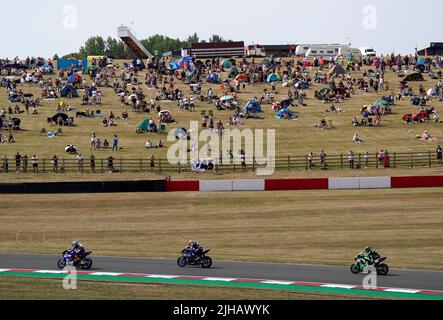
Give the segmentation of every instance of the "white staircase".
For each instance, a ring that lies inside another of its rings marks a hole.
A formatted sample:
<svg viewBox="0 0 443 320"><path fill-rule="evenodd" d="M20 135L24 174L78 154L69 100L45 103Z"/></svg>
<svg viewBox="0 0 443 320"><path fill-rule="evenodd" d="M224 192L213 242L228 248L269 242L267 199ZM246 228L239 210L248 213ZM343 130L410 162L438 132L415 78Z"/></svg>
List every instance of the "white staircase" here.
<svg viewBox="0 0 443 320"><path fill-rule="evenodd" d="M139 59L149 59L153 57L153 56L141 43L135 36L132 32L129 27L125 26L121 26L119 27L118 28L118 36L136 55Z"/></svg>

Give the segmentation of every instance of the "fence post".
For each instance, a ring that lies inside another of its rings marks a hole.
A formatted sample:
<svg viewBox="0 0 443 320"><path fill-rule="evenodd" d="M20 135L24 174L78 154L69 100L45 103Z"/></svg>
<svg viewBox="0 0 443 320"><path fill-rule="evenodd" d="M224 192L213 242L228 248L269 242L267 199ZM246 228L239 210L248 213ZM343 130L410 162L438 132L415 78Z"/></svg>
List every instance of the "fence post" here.
<svg viewBox="0 0 443 320"><path fill-rule="evenodd" d="M393 156L393 160L394 168L396 168L396 153L394 152Z"/></svg>
<svg viewBox="0 0 443 320"><path fill-rule="evenodd" d="M161 166L161 158L159 158L159 173L163 172L162 171Z"/></svg>
<svg viewBox="0 0 443 320"><path fill-rule="evenodd" d="M178 165L178 171L180 175L181 173L181 163L179 160Z"/></svg>
<svg viewBox="0 0 443 320"><path fill-rule="evenodd" d="M291 160L289 154L288 156L288 171L290 171L291 167Z"/></svg>
<svg viewBox="0 0 443 320"><path fill-rule="evenodd" d="M144 160L140 159L139 164L140 164L140 168L139 172L142 172L143 170L143 161Z"/></svg>
<svg viewBox="0 0 443 320"><path fill-rule="evenodd" d="M343 164L343 154L341 154L340 157L340 165L342 171L344 169Z"/></svg>
<svg viewBox="0 0 443 320"><path fill-rule="evenodd" d="M252 170L254 173L256 169L255 166L255 156L253 156Z"/></svg>
<svg viewBox="0 0 443 320"><path fill-rule="evenodd" d="M358 158L358 165L361 170L361 153L359 153Z"/></svg>
<svg viewBox="0 0 443 320"><path fill-rule="evenodd" d="M65 160L63 157L62 162L62 170L61 170L64 174L65 170Z"/></svg>
<svg viewBox="0 0 443 320"><path fill-rule="evenodd" d="M104 171L104 167L103 158L101 158L100 161L101 169L101 173L105 172Z"/></svg>
<svg viewBox="0 0 443 320"><path fill-rule="evenodd" d="M413 159L413 154L411 151L410 156L410 167L413 168L414 168Z"/></svg>
<svg viewBox="0 0 443 320"><path fill-rule="evenodd" d="M433 167L432 166L431 153L431 151L429 151L429 152L428 158L429 160L429 168Z"/></svg>
<svg viewBox="0 0 443 320"><path fill-rule="evenodd" d="M121 157L120 159L120 173L124 172L123 171L123 161Z"/></svg>

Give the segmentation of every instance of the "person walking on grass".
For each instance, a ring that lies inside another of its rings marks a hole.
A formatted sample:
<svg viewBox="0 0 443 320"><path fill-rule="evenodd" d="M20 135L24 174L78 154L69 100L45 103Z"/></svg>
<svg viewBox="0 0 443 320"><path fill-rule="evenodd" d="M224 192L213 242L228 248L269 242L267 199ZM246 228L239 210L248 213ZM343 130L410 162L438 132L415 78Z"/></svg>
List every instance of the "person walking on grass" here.
<svg viewBox="0 0 443 320"><path fill-rule="evenodd" d="M437 161L440 166L443 164L443 150L441 146L439 145L438 144L436 151Z"/></svg>
<svg viewBox="0 0 443 320"><path fill-rule="evenodd" d="M18 151L15 157L16 167L16 172L19 172L21 167L21 158L22 158L19 152Z"/></svg>
<svg viewBox="0 0 443 320"><path fill-rule="evenodd" d="M23 157L22 162L23 168L23 172L26 173L27 173L28 159L27 155L25 154Z"/></svg>
<svg viewBox="0 0 443 320"><path fill-rule="evenodd" d="M350 169L354 169L354 152L352 150L348 153L348 157L349 165Z"/></svg>
<svg viewBox="0 0 443 320"><path fill-rule="evenodd" d="M94 174L96 165L95 162L95 156L92 154L91 153L90 160L90 164L92 172L93 172Z"/></svg>
<svg viewBox="0 0 443 320"><path fill-rule="evenodd" d="M118 136L116 135L114 135L113 144L112 151L118 151Z"/></svg>
<svg viewBox="0 0 443 320"><path fill-rule="evenodd" d="M96 133L94 132L91 137L90 142L90 148L91 152L92 150L96 150L96 144L97 140Z"/></svg>
<svg viewBox="0 0 443 320"><path fill-rule="evenodd" d="M53 168L53 172L56 173L58 172L58 158L55 154L51 160L51 161Z"/></svg>
<svg viewBox="0 0 443 320"><path fill-rule="evenodd" d="M34 154L31 159L32 164L33 168L33 171L34 173L38 173L38 157Z"/></svg>

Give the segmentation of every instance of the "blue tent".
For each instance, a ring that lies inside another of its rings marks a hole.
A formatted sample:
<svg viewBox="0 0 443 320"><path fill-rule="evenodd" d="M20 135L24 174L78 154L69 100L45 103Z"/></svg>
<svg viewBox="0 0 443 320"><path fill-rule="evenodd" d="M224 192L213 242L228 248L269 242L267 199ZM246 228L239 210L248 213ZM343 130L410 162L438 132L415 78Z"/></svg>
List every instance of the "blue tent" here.
<svg viewBox="0 0 443 320"><path fill-rule="evenodd" d="M280 120L285 118L286 113L287 114L289 118L289 119L293 119L297 118L297 114L289 109L285 108L286 109L281 109L275 116L275 118Z"/></svg>
<svg viewBox="0 0 443 320"><path fill-rule="evenodd" d="M72 74L68 79L68 82L71 83L75 82L76 78L76 74Z"/></svg>
<svg viewBox="0 0 443 320"><path fill-rule="evenodd" d="M247 111L250 113L258 113L262 112L260 103L256 100L249 100L245 105L243 109L243 112Z"/></svg>
<svg viewBox="0 0 443 320"><path fill-rule="evenodd" d="M61 97L67 97L70 91L72 93L72 97L78 97L77 91L76 88L70 85L67 85L63 87L61 91Z"/></svg>
<svg viewBox="0 0 443 320"><path fill-rule="evenodd" d="M417 65L422 65L426 64L426 60L422 58L420 58L419 60L418 58Z"/></svg>
<svg viewBox="0 0 443 320"><path fill-rule="evenodd" d="M171 64L169 64L172 70L176 70L180 69L180 66L177 62L173 61L171 62L169 63Z"/></svg>
<svg viewBox="0 0 443 320"><path fill-rule="evenodd" d="M182 58L181 58L179 62L180 64L185 63L190 63L188 62L192 61L192 57L184 57Z"/></svg>
<svg viewBox="0 0 443 320"><path fill-rule="evenodd" d="M216 74L215 73L211 73L207 76L206 81L208 83L220 83L221 81L220 77Z"/></svg>
<svg viewBox="0 0 443 320"><path fill-rule="evenodd" d="M275 73L273 73L269 75L267 79L268 84L269 83L272 82L281 81L281 77L280 79Z"/></svg>
<svg viewBox="0 0 443 320"><path fill-rule="evenodd" d="M294 87L297 89L308 89L309 87L309 83L305 81L300 81L296 83Z"/></svg>

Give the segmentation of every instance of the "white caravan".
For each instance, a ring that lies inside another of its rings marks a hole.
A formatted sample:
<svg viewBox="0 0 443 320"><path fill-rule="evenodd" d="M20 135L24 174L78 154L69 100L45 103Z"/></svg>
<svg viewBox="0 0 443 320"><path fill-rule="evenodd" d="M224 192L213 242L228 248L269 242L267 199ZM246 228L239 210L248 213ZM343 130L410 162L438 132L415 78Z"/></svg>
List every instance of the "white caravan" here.
<svg viewBox="0 0 443 320"><path fill-rule="evenodd" d="M350 47L350 45L342 44L302 44L298 45L295 52L296 56L307 56L308 50L312 49L310 53L312 57L313 56L317 56L318 55L316 53L312 53L312 51L318 52L322 52L325 54L322 56L328 56L327 52L333 51L338 53L338 49L344 47ZM329 53L329 56L333 56L332 53Z"/></svg>
<svg viewBox="0 0 443 320"><path fill-rule="evenodd" d="M362 53L361 53L360 49L354 48L340 48L338 52L338 56L345 57L347 57L351 55L351 53L354 58L360 58L362 57Z"/></svg>

